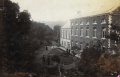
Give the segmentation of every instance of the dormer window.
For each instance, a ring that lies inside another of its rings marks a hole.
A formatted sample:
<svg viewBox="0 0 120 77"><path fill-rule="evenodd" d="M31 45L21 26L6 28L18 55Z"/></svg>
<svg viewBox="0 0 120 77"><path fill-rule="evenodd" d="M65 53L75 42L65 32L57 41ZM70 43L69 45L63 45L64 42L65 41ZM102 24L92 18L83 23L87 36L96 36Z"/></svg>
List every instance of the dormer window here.
<svg viewBox="0 0 120 77"><path fill-rule="evenodd" d="M106 24L106 20L104 19L102 19L101 22L101 24Z"/></svg>
<svg viewBox="0 0 120 77"><path fill-rule="evenodd" d="M93 20L93 24L97 24L96 20Z"/></svg>

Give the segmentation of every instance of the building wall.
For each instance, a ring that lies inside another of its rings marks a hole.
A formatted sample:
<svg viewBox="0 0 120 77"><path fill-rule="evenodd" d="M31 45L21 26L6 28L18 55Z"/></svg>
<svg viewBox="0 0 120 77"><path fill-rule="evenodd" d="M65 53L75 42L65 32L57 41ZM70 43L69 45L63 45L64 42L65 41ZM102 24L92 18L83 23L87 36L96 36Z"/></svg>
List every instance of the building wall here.
<svg viewBox="0 0 120 77"><path fill-rule="evenodd" d="M102 40L105 47L108 47L108 39L104 38L102 38L102 32L103 34L102 30L105 28L106 29L106 33L104 34L108 35L109 34L108 31L108 24L109 24L108 20L109 14L103 14L94 16L88 17L86 17L74 19L71 20L71 43L72 47L76 45L79 47L82 49L85 48L86 44L88 47L89 45L94 43L98 41L96 40ZM82 37L80 36L81 28L83 29L83 35ZM94 31L95 28L96 30L96 37L93 37ZM89 36L86 36L86 34L87 32L88 34L87 35ZM82 44L82 48L81 48L81 44ZM86 30L87 30L89 31L86 32Z"/></svg>
<svg viewBox="0 0 120 77"><path fill-rule="evenodd" d="M111 14L111 18L112 22L111 21L111 26L120 26L120 10L117 10L117 12L113 12L113 14ZM113 40L110 41L111 47L111 48L115 48L113 47L117 45L114 45L117 43ZM110 30L112 31L109 32L113 33L111 32L115 33L113 32L117 33L117 31Z"/></svg>
<svg viewBox="0 0 120 77"><path fill-rule="evenodd" d="M65 47L66 49L70 49L71 47L71 29L69 28L61 28L60 34L61 34L60 42L61 46Z"/></svg>

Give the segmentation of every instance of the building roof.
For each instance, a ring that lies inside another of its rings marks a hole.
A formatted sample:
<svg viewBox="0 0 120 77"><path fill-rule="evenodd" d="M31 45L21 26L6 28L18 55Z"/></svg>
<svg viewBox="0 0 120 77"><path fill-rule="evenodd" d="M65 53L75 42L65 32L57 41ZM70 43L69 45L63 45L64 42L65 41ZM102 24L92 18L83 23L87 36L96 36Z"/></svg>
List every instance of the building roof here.
<svg viewBox="0 0 120 77"><path fill-rule="evenodd" d="M71 23L71 22L69 20L65 25L60 28L72 28L70 27Z"/></svg>
<svg viewBox="0 0 120 77"><path fill-rule="evenodd" d="M98 15L96 16L101 15L111 13L119 7L120 7L120 6L116 5L115 7L112 7L107 10L103 10L99 11L99 10L87 13L82 13L78 14L71 19L74 19L87 17L92 17Z"/></svg>

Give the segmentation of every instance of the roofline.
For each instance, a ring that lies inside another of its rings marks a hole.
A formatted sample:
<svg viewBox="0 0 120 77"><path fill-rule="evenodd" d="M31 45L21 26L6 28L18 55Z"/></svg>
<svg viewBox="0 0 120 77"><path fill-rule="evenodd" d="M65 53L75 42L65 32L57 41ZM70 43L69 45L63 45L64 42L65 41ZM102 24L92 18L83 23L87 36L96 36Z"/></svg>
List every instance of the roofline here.
<svg viewBox="0 0 120 77"><path fill-rule="evenodd" d="M95 15L85 16L82 17L81 15L81 17L79 16L75 18L70 19L70 21L76 19L86 18L90 17L99 16L107 14L111 14L111 12L106 13L96 14Z"/></svg>

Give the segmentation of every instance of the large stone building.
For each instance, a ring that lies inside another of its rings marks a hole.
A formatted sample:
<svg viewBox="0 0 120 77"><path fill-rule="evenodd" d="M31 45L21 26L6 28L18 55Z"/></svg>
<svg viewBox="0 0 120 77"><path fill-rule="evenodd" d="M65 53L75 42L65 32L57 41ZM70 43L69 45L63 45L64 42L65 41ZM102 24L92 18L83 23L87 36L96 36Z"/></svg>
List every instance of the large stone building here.
<svg viewBox="0 0 120 77"><path fill-rule="evenodd" d="M109 35L110 35L111 31L112 33L111 26L115 26L112 24L119 25L118 22L120 22L120 11L119 13L116 11L119 11L114 8L112 9L108 11L103 13L99 13L87 15L82 16L82 14L80 17L74 18L70 20L71 22L71 47L77 46L81 49L79 50L83 50L85 47L89 47L92 43L93 44L97 42L97 40L101 40L103 43L103 47L110 48L114 47L112 46L115 45L116 41L113 41L108 38L105 37Z"/></svg>
<svg viewBox="0 0 120 77"><path fill-rule="evenodd" d="M62 46L67 49L71 49L71 32L70 21L68 21L62 28L61 26L61 28L60 34L61 32L60 41L61 46Z"/></svg>

